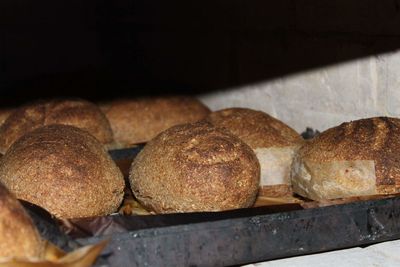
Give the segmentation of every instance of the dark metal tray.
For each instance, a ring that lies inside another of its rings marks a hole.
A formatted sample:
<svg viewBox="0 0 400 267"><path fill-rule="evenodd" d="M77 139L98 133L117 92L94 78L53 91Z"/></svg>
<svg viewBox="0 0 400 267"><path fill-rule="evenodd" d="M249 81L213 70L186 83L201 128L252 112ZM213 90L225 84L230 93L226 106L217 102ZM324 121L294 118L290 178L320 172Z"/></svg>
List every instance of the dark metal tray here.
<svg viewBox="0 0 400 267"><path fill-rule="evenodd" d="M102 223L100 228L93 227L95 219L81 219L81 225L90 225L90 230L80 229L86 234L81 237L66 237L54 230L49 219L41 223L42 229L50 239L66 246L74 246L95 243L104 239L109 239L109 243L95 266L224 266L237 265L280 258L371 244L400 238L400 197L391 197L383 199L364 201L318 208L303 209L300 205L294 204L253 208L222 212L135 216L114 215L98 218ZM110 152L115 162L132 160L142 147ZM39 221L42 216L35 216ZM45 229L50 225L51 231Z"/></svg>
<svg viewBox="0 0 400 267"><path fill-rule="evenodd" d="M103 239L111 240L103 254L108 255L106 262L99 266L223 266L236 265L325 251L369 244L400 238L400 197L394 197L387 199L368 201L318 208L261 214L240 216L240 211L228 213L231 217L212 220L213 215L208 213L203 214L209 221L192 222L170 226L166 225L142 229L129 228L129 222L140 224L140 216L125 217L121 216L110 217L110 221L121 223L126 229L120 228L113 233L75 240L81 244L95 243ZM165 216L180 216L178 215L161 215L153 218L156 221ZM254 208L247 210L255 212L261 210ZM222 216L216 212L215 217ZM202 214L196 214L200 219ZM266 209L266 213L271 212Z"/></svg>

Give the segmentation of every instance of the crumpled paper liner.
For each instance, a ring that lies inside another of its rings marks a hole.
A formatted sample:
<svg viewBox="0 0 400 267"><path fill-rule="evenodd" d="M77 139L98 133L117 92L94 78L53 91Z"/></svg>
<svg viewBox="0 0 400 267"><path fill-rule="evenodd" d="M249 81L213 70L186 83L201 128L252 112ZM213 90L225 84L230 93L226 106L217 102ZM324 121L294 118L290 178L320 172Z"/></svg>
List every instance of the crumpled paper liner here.
<svg viewBox="0 0 400 267"><path fill-rule="evenodd" d="M147 210L139 203L133 195L133 194L131 190L126 188L125 191L124 199L122 205L119 210L118 213L122 215L149 215L154 214L156 213Z"/></svg>
<svg viewBox="0 0 400 267"><path fill-rule="evenodd" d="M67 267L88 267L92 265L105 247L109 241L106 240L94 245L88 245L75 250L69 253L67 253L59 249L59 248L48 242L46 243L43 258L39 259L0 259L0 267Z"/></svg>
<svg viewBox="0 0 400 267"><path fill-rule="evenodd" d="M119 214L124 215L155 215L155 213L151 211L145 209L135 198L130 190L126 190L123 203L119 210ZM277 205L288 204L301 203L305 201L298 197L291 195L287 194L283 196L275 197L267 196L263 194L261 189L253 206L254 207L268 206Z"/></svg>
<svg viewBox="0 0 400 267"><path fill-rule="evenodd" d="M271 206L275 205L290 204L300 204L304 202L305 200L299 198L294 196L280 197L272 197L262 196L258 196L255 203L254 203L253 207Z"/></svg>

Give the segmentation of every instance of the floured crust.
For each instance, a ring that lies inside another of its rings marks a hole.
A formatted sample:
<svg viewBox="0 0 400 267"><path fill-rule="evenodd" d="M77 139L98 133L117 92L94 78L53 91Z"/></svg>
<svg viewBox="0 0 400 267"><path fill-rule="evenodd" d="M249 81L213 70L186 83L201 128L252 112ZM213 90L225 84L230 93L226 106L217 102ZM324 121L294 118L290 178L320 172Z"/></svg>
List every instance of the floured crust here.
<svg viewBox="0 0 400 267"><path fill-rule="evenodd" d="M400 155L397 151L400 147L400 120L395 118L377 117L348 122L327 130L308 142L300 148L292 173L292 182L295 192L314 199L333 198L374 194L388 194L400 192ZM328 169L330 173L338 173L324 182L326 186L320 189L315 184L313 177L329 176L324 174ZM371 184L372 174L375 179ZM348 188L345 190L338 190L338 188ZM318 191L325 192L318 195Z"/></svg>
<svg viewBox="0 0 400 267"><path fill-rule="evenodd" d="M104 144L110 144L113 140L112 130L107 119L97 106L87 101L79 99L71 100L58 100L42 101L23 106L17 109L8 117L0 128L0 153L4 154L9 147L19 138L23 135L39 127L54 124L62 124L74 126L86 130Z"/></svg>
<svg viewBox="0 0 400 267"><path fill-rule="evenodd" d="M25 135L13 144L0 161L0 178L9 190L15 194L17 198L28 201L44 208L57 217L62 218L74 218L106 215L116 211L123 198L124 180L120 171L103 147L92 135L75 127L63 125L49 125L37 129Z"/></svg>
<svg viewBox="0 0 400 267"><path fill-rule="evenodd" d="M38 258L42 255L44 248L44 244L31 219L17 199L11 194L8 191L1 183L0 186L0 259L9 257L20 258Z"/></svg>
<svg viewBox="0 0 400 267"><path fill-rule="evenodd" d="M248 207L254 203L258 190L260 170L259 164L253 151L239 139L221 129L216 128L207 123L199 122L198 123L179 125L166 130L148 143L136 158L132 165L129 178L132 190L139 201L145 206L159 213L202 211L217 211Z"/></svg>
<svg viewBox="0 0 400 267"><path fill-rule="evenodd" d="M114 135L115 140L120 147L126 147L135 144L147 142L161 132L175 125L186 123L194 122L202 119L209 114L210 110L203 104L195 98L187 97L160 97L156 98L146 98L118 100L103 104L100 106L110 122Z"/></svg>
<svg viewBox="0 0 400 267"><path fill-rule="evenodd" d="M263 112L245 108L229 108L213 112L207 117L207 121L218 127L223 127L225 128L248 144L252 149L260 148L293 146L301 144L303 141L302 137L294 130L279 120L274 118Z"/></svg>

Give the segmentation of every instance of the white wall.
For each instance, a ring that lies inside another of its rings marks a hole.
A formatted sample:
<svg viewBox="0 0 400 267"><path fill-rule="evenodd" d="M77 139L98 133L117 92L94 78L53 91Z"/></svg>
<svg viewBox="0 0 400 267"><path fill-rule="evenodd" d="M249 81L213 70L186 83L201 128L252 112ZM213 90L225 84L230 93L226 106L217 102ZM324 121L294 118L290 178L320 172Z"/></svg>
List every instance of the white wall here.
<svg viewBox="0 0 400 267"><path fill-rule="evenodd" d="M345 121L374 116L389 116L400 117L400 50L398 51L342 63L284 77L259 83L202 95L199 98L213 110L221 109L227 107L247 107L264 111L282 120L301 133L308 125L321 131Z"/></svg>

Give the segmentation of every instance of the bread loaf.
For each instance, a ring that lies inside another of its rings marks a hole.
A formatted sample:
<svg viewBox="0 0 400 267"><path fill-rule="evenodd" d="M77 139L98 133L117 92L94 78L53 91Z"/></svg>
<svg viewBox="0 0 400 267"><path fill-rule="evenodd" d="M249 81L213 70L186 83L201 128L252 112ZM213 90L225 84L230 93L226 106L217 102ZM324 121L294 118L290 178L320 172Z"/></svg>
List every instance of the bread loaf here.
<svg viewBox="0 0 400 267"><path fill-rule="evenodd" d="M159 97L155 98L145 98L116 100L106 104L102 104L101 108L110 122L114 135L115 140L119 147L128 147L134 144L147 142L161 132L175 125L186 123L194 122L202 119L210 112L208 108L195 98L187 97Z"/></svg>
<svg viewBox="0 0 400 267"><path fill-rule="evenodd" d="M62 124L75 126L89 132L105 145L113 142L112 131L108 121L105 116L96 105L84 100L78 99L70 99L68 100L57 100L41 101L26 105L17 109L8 117L0 128L0 153L4 154L7 150L18 138L31 131L42 126L54 124Z"/></svg>
<svg viewBox="0 0 400 267"><path fill-rule="evenodd" d="M44 250L44 244L31 219L17 199L11 194L8 191L1 183L0 186L0 260L4 258L40 258Z"/></svg>
<svg viewBox="0 0 400 267"><path fill-rule="evenodd" d="M142 205L158 213L206 211L217 211L249 207L254 203L258 190L260 170L258 161L251 148L238 138L223 130L203 122L175 126L163 132L146 144L146 145L133 162L129 178L133 193Z"/></svg>
<svg viewBox="0 0 400 267"><path fill-rule="evenodd" d="M206 120L216 126L225 128L233 134L241 139L253 149L260 163L261 169L261 178L260 183L262 195L276 197L288 195L292 194L290 183L290 168L294 154L298 147L302 144L303 140L297 132L282 122L274 118L263 112L245 108L230 108L210 113Z"/></svg>
<svg viewBox="0 0 400 267"><path fill-rule="evenodd" d="M42 207L58 218L74 218L106 215L116 211L122 201L125 183L122 174L99 141L87 132L73 126L61 125L48 125L29 132L15 142L0 160L0 180L18 198L32 203Z"/></svg>
<svg viewBox="0 0 400 267"><path fill-rule="evenodd" d="M397 151L400 147L400 120L395 118L377 117L348 122L327 130L308 142L300 148L299 152L295 158L292 170L292 182L294 191L303 196L315 200L321 200L359 196L398 193L400 186L400 155Z"/></svg>

